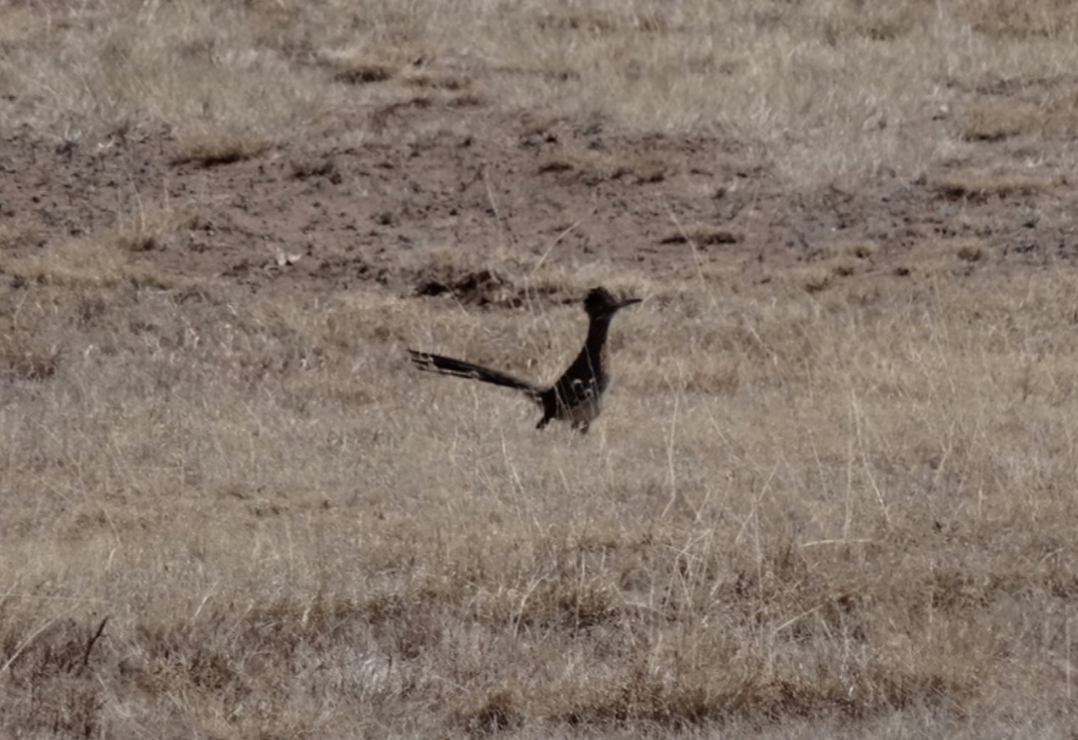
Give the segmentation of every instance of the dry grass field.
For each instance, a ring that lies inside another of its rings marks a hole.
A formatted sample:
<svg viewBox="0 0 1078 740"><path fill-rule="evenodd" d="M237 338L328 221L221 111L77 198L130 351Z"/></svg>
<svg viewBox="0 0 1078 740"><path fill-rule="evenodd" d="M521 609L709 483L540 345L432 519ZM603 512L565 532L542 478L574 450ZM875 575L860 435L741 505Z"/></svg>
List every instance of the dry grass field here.
<svg viewBox="0 0 1078 740"><path fill-rule="evenodd" d="M1073 738L1078 736L1078 19L1068 0L683 0L525 0L521 2L0 0L0 738L283 740L290 738ZM578 301L594 284L646 300L616 317L611 338L615 380L604 414L583 438L559 423L536 432L537 410L506 389L417 373L407 362L407 346L461 357L548 382L577 352L586 322Z"/></svg>

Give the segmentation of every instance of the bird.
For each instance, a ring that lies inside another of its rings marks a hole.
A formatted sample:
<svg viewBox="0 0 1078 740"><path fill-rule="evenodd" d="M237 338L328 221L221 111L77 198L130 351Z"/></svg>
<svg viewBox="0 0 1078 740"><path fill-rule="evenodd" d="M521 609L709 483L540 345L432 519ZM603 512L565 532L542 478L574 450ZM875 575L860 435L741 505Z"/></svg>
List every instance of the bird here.
<svg viewBox="0 0 1078 740"><path fill-rule="evenodd" d="M449 357L408 349L412 361L420 370L445 375L473 379L521 391L539 405L544 414L535 428L542 429L552 420L568 421L573 429L586 435L590 424L601 413L602 399L611 382L608 366L606 342L612 317L623 308L641 302L639 298L618 300L604 287L595 287L588 292L582 304L589 319L587 336L582 349L564 373L549 387L540 386L506 373Z"/></svg>

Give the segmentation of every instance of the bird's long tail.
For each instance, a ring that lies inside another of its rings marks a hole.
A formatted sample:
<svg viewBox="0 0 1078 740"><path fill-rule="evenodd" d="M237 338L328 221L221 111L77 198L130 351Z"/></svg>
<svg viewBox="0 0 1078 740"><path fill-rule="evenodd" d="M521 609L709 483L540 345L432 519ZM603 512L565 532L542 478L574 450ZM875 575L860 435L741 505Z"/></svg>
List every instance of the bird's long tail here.
<svg viewBox="0 0 1078 740"><path fill-rule="evenodd" d="M474 379L479 381L520 390L533 398L538 398L543 389L533 384L508 374L461 360L409 349L408 351L414 364L421 370L451 376Z"/></svg>

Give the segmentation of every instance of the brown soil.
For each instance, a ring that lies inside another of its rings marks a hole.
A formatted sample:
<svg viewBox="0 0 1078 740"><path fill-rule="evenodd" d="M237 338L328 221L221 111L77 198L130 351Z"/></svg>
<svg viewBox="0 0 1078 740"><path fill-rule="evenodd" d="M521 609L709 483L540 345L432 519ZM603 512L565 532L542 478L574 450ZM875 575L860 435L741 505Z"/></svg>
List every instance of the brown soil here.
<svg viewBox="0 0 1078 740"><path fill-rule="evenodd" d="M7 244L9 252L32 252L53 239L90 234L148 205L194 208L194 228L148 246L145 257L173 275L221 278L255 290L316 291L347 288L374 281L402 294L436 294L452 290L466 300L485 275L460 271L459 264L483 266L488 255L573 267L598 258L636 270L686 277L703 270L733 271L748 281L765 281L789 266L819 262L838 279L918 271L911 248L952 250L966 272L1016 264L1041 265L1078 256L1078 239L1069 217L1078 198L1068 176L1040 168L1037 181L1008 179L990 141L984 144L986 166L945 171L909 183L886 173L850 192L833 187L810 192L793 192L735 141L718 138L631 137L574 122L488 121L476 115L469 123L472 135L433 135L415 143L321 150L300 144L274 148L248 160L217 164L175 161L168 131L125 130L98 142L55 146L27 130L0 133L0 207L8 222L33 225L34 238ZM434 255L447 250L457 258L439 261ZM447 114L415 108L414 116Z"/></svg>

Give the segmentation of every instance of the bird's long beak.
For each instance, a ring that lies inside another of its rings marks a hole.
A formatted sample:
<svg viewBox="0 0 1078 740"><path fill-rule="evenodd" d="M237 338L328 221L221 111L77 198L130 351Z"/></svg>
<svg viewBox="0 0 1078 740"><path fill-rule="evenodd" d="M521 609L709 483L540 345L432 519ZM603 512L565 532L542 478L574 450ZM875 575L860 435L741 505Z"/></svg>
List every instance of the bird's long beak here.
<svg viewBox="0 0 1078 740"><path fill-rule="evenodd" d="M636 298L631 298L622 301L616 305L616 310L619 310L630 305L635 304L642 302L642 299Z"/></svg>

